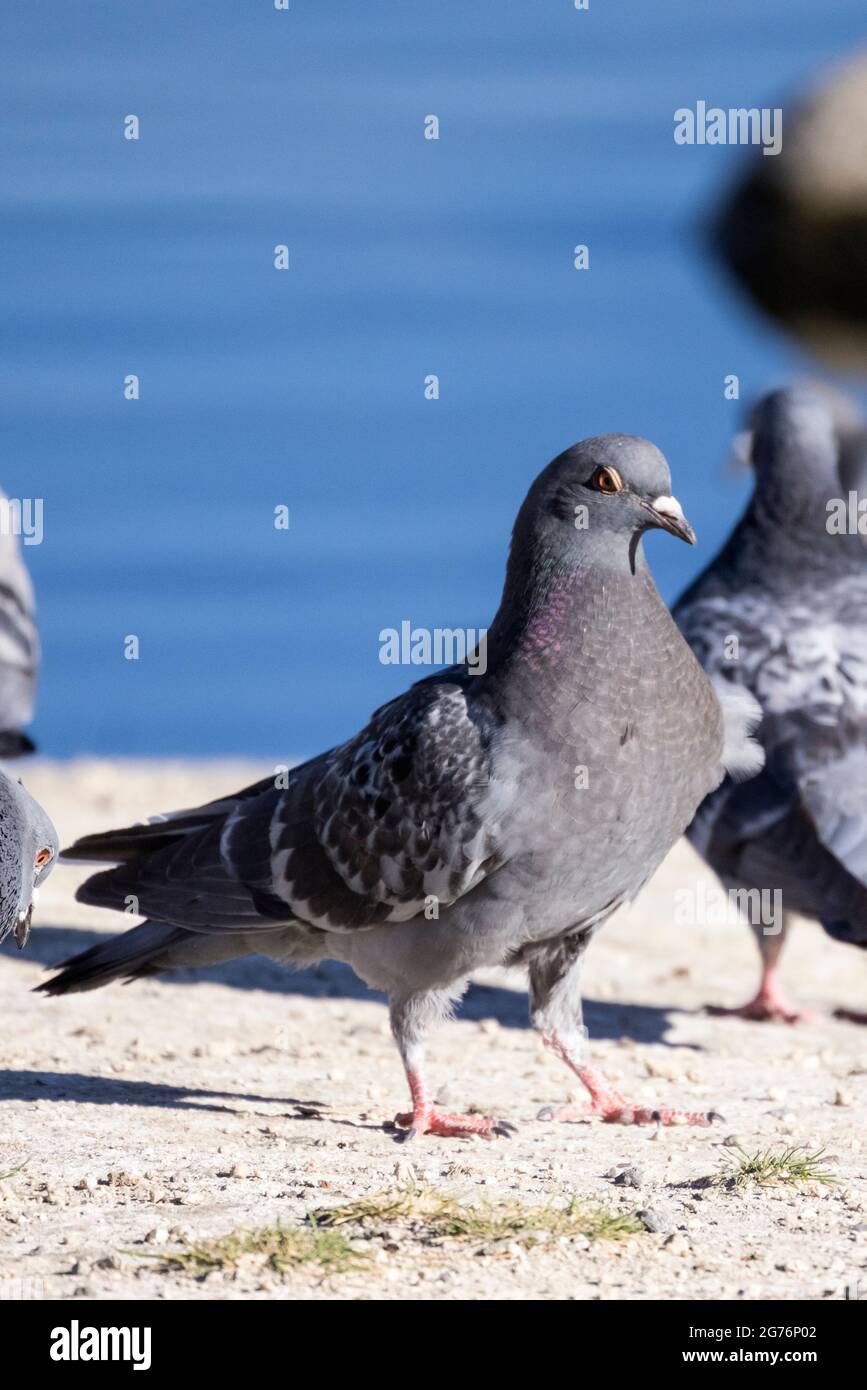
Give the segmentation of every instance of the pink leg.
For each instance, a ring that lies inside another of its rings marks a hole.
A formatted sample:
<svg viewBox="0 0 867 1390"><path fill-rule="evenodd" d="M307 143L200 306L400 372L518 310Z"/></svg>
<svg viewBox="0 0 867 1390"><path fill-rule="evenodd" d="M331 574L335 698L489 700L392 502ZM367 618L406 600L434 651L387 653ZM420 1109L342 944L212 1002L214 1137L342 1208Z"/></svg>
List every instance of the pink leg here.
<svg viewBox="0 0 867 1390"><path fill-rule="evenodd" d="M630 1125L653 1124L672 1126L676 1125L709 1126L714 1119L723 1119L717 1112L685 1112L659 1108L654 1109L629 1103L614 1089L598 1069L576 1061L555 1033L542 1034L543 1041L578 1077L589 1092L591 1104L588 1112L573 1106L544 1107L536 1118L561 1120L584 1119L589 1114L599 1115L604 1122Z"/></svg>
<svg viewBox="0 0 867 1390"><path fill-rule="evenodd" d="M515 1127L503 1121L496 1121L485 1116L452 1114L437 1111L430 1094L422 1071L419 1067L407 1067L407 1077L411 1092L412 1112L399 1114L395 1117L395 1124L404 1131L401 1137L404 1141L412 1139L418 1135L431 1134L447 1137L468 1137L477 1136L489 1139L497 1135L508 1138L515 1132Z"/></svg>
<svg viewBox="0 0 867 1390"><path fill-rule="evenodd" d="M758 1021L780 1020L790 1024L815 1021L818 1017L817 1013L807 1010L800 1010L791 1005L786 998L779 983L776 965L763 961L761 981L756 996L745 1005L734 1008L709 1006L707 1012L715 1016L735 1016Z"/></svg>

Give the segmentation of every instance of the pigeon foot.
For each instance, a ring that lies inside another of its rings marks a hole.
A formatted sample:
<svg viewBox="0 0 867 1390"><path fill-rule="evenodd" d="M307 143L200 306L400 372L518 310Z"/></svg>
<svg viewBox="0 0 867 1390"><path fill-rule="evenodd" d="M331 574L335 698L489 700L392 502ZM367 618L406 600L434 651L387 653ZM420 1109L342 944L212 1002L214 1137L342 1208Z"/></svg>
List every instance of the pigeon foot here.
<svg viewBox="0 0 867 1390"><path fill-rule="evenodd" d="M403 1143L423 1134L462 1138L475 1137L491 1139L497 1136L508 1138L516 1131L514 1126L506 1122L479 1115L467 1115L444 1113L432 1107L421 1111L398 1114L393 1122L401 1130L400 1139Z"/></svg>
<svg viewBox="0 0 867 1390"><path fill-rule="evenodd" d="M400 1142L408 1142L420 1135L431 1134L443 1137L456 1137L460 1138L477 1137L491 1139L497 1136L509 1139L516 1131L515 1127L507 1122L480 1115L467 1115L446 1113L438 1110L434 1104L420 1065L407 1066L407 1078L409 1083L413 1108L411 1112L402 1113L395 1116L394 1124L401 1132L398 1137Z"/></svg>
<svg viewBox="0 0 867 1390"><path fill-rule="evenodd" d="M726 1016L739 1017L754 1021L780 1021L790 1024L815 1021L821 1016L813 1011L796 1008L789 1003L778 982L775 970L768 968L765 973L755 997L743 1006L732 1008L717 1006L709 1006L707 1012L714 1016Z"/></svg>
<svg viewBox="0 0 867 1390"><path fill-rule="evenodd" d="M821 1016L814 1011L796 1008L779 1002L769 1002L758 994L754 999L739 1007L708 1006L706 1012L713 1017L737 1017L752 1021L769 1022L779 1021L791 1025L817 1021Z"/></svg>
<svg viewBox="0 0 867 1390"><path fill-rule="evenodd" d="M627 1102L596 1067L584 1065L576 1059L555 1033L543 1034L543 1042L562 1059L579 1078L591 1097L589 1109L585 1110L569 1105L544 1108L538 1112L537 1120L563 1120L588 1119L597 1115L606 1123L627 1125L686 1126L708 1127L715 1121L724 1118L715 1111L692 1112L638 1105Z"/></svg>
<svg viewBox="0 0 867 1390"><path fill-rule="evenodd" d="M607 1103L592 1103L588 1110L572 1105L548 1106L538 1112L537 1119L542 1120L566 1121L585 1120L595 1115L600 1117L604 1123L628 1125L685 1126L707 1127L723 1117L714 1111L702 1112L688 1112L665 1108L653 1109L649 1107L630 1104L621 1097L612 1093Z"/></svg>

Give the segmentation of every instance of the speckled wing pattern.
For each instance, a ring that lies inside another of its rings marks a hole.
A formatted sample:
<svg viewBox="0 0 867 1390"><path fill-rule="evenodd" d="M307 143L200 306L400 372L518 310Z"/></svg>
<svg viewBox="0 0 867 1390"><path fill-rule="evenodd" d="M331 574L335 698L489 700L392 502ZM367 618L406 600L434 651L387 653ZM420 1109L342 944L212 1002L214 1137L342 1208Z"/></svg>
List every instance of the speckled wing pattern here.
<svg viewBox="0 0 867 1390"><path fill-rule="evenodd" d="M683 632L708 672L741 684L757 696L764 711L759 735L768 755L764 773L738 788L728 780L704 804L690 829L690 838L725 877L756 883L763 878L782 888L790 906L816 915L842 895L849 905L857 885L834 876L833 857L840 871L867 887L867 581L858 584L848 575L822 594L820 603L800 592L785 599L757 590L726 595L711 576L710 593L696 595L674 611Z"/></svg>
<svg viewBox="0 0 867 1390"><path fill-rule="evenodd" d="M444 683L419 686L378 712L365 730L331 757L313 792L316 835L339 878L359 897L388 907L389 920L403 920L418 914L431 896L446 905L469 891L499 863L490 828L482 824L477 807L489 784L489 756L481 723L474 721L464 687ZM274 878L279 883L291 881L292 847L278 852Z"/></svg>
<svg viewBox="0 0 867 1390"><path fill-rule="evenodd" d="M23 562L17 537L12 534L0 534L0 730L19 729L32 721L36 675L40 654L33 589L29 574ZM0 501L5 500L0 492Z"/></svg>
<svg viewBox="0 0 867 1390"><path fill-rule="evenodd" d="M349 742L285 774L285 786L268 779L233 798L127 830L89 837L66 852L68 858L124 857L120 867L93 876L79 891L81 901L122 908L132 896L137 914L204 932L278 929L291 921L339 932L420 915L430 897L446 905L468 892L499 864L494 827L483 825L477 806L489 783L492 717L485 708L475 710L464 686L443 681L423 682L375 713L367 727Z"/></svg>

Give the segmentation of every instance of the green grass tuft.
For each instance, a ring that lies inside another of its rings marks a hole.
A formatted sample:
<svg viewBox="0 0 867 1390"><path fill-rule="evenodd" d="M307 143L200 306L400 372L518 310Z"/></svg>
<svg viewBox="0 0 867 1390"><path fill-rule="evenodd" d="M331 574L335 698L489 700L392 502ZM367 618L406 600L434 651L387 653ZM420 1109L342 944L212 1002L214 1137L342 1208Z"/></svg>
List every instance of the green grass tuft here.
<svg viewBox="0 0 867 1390"><path fill-rule="evenodd" d="M796 1184L806 1182L816 1182L827 1185L835 1184L836 1179L823 1165L826 1151L823 1147L811 1153L805 1146L793 1146L778 1152L769 1149L751 1154L738 1147L726 1160L716 1179L716 1185L738 1190L750 1184L764 1185L778 1183Z"/></svg>
<svg viewBox="0 0 867 1390"><path fill-rule="evenodd" d="M253 1231L240 1230L225 1236L186 1244L180 1251L170 1252L163 1257L163 1265L199 1277L216 1270L235 1269L243 1261L283 1274L300 1266L315 1265L325 1274L339 1274L358 1268L366 1263L366 1257L352 1249L346 1237L335 1230L321 1230L315 1222L308 1227L287 1227L277 1226Z"/></svg>
<svg viewBox="0 0 867 1390"><path fill-rule="evenodd" d="M29 1158L26 1158L14 1168L4 1172L0 1172L0 1181L13 1177L24 1169L29 1161Z"/></svg>
<svg viewBox="0 0 867 1390"><path fill-rule="evenodd" d="M183 1248L160 1255L161 1267L200 1278L214 1271L257 1268L283 1274L302 1266L315 1266L325 1275L341 1274L368 1267L370 1256L357 1248L359 1239L393 1238L396 1231L421 1247L460 1241L488 1246L515 1242L527 1248L547 1239L583 1237L591 1241L623 1239L645 1230L634 1212L619 1213L571 1199L564 1205L531 1206L517 1201L494 1201L474 1205L427 1187L401 1188L378 1193L337 1207L312 1211L303 1226L240 1230L218 1238L185 1242Z"/></svg>
<svg viewBox="0 0 867 1390"><path fill-rule="evenodd" d="M532 1245L540 1237L583 1236L590 1240L617 1239L641 1232L644 1228L634 1213L615 1213L598 1206L582 1204L572 1197L564 1206L528 1205L512 1200L470 1204L431 1188L417 1187L383 1192L334 1208L317 1210L312 1216L319 1228L355 1227L368 1236L381 1234L383 1230L401 1226L410 1236L438 1243L451 1240L490 1243L509 1241Z"/></svg>

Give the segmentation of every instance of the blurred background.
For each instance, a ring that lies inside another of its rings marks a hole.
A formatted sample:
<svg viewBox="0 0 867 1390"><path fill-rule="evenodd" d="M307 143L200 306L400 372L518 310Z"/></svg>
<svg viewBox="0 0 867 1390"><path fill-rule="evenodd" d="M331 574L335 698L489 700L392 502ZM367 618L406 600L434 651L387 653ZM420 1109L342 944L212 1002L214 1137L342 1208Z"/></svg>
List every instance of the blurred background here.
<svg viewBox="0 0 867 1390"><path fill-rule="evenodd" d="M700 535L697 551L654 535L647 550L659 587L669 601L722 541L744 501L750 481L724 465L747 398L814 365L744 299L706 252L703 224L752 153L744 148L675 145L673 111L682 106L783 106L807 83L867 40L863 0L734 0L712 7L685 0L593 0L585 13L568 0L292 1L283 13L269 0L154 0L130 6L71 0L69 4L4 6L2 375L5 436L0 483L12 497L44 497L44 543L24 550L36 584L44 655L34 736L45 754L248 755L280 761L313 753L353 732L372 710L425 671L379 664L379 631L408 619L418 626L485 626L497 606L511 520L533 476L558 451L591 432L647 434L669 455L676 492ZM590 247L590 270L573 269L573 247ZM740 377L741 402L724 398L726 375ZM124 399L124 377L140 376L140 400ZM289 246L290 269L274 270L274 246ZM139 116L140 140L123 138L126 115ZM124 638L139 637L140 660L124 660ZM440 140L424 139L424 118L439 117ZM274 507L289 507L289 530L274 529ZM424 399L427 375L440 377L440 399Z"/></svg>

